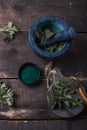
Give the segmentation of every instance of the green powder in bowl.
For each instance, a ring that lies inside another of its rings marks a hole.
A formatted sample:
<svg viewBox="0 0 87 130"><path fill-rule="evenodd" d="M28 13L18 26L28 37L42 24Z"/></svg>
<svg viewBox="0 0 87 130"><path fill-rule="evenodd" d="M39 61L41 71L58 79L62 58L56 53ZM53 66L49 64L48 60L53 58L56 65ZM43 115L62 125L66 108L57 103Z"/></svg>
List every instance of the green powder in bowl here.
<svg viewBox="0 0 87 130"><path fill-rule="evenodd" d="M31 63L26 63L22 65L19 69L18 74L19 78L21 81L23 83L27 85L30 85L34 83L39 79L40 75L40 70L39 69L35 64Z"/></svg>

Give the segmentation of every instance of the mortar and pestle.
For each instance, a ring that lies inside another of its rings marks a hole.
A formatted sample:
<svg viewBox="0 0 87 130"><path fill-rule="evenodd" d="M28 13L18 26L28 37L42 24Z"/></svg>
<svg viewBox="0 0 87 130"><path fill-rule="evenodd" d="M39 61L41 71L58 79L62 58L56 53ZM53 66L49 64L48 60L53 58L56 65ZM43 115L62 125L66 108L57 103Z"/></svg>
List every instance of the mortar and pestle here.
<svg viewBox="0 0 87 130"><path fill-rule="evenodd" d="M28 39L29 44L33 51L38 55L42 57L49 58L53 58L61 56L63 54L68 51L71 45L72 39L74 39L76 37L76 33L74 29L67 24L64 19L61 18L56 16L44 16L40 18L35 21L31 26L29 30ZM42 30L47 28L53 31L54 35L51 35L53 36L47 39L42 40L41 43L41 44L42 48L39 47L38 44L37 39L36 41L36 36L35 31L39 28L43 29ZM60 44L58 43L62 42L62 48L59 50L58 50L51 52L51 51L49 52L44 49L41 49L43 48L50 47L54 44L56 43Z"/></svg>

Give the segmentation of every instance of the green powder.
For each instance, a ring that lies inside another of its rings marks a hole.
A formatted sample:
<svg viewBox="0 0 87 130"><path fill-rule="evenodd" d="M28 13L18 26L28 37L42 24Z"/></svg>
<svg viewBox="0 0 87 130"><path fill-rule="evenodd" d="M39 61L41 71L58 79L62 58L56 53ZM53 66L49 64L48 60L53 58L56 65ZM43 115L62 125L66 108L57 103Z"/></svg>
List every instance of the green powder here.
<svg viewBox="0 0 87 130"><path fill-rule="evenodd" d="M24 83L29 84L31 84L35 82L38 78L39 74L37 73L39 73L38 69L34 66L25 66L21 71L21 79Z"/></svg>

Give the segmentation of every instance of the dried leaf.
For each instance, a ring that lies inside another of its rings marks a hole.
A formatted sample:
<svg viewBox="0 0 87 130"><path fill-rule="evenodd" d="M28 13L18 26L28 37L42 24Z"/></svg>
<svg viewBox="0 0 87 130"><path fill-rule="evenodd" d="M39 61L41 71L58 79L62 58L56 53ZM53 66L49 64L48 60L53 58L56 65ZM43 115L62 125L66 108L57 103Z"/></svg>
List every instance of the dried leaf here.
<svg viewBox="0 0 87 130"><path fill-rule="evenodd" d="M51 61L50 63L45 66L45 76L48 77L49 73L52 69L53 62Z"/></svg>

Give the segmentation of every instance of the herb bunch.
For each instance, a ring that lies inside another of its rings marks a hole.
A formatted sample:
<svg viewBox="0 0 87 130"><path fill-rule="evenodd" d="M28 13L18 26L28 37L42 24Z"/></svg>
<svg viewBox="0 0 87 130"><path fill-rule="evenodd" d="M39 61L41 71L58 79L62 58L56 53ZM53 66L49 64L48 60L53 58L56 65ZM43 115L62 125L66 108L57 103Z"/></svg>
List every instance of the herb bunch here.
<svg viewBox="0 0 87 130"><path fill-rule="evenodd" d="M7 26L4 28L0 28L0 32L3 36L3 40L6 42L7 42L13 39L17 32L18 32L18 28L17 30L16 26L13 26L15 25L11 22L9 22Z"/></svg>
<svg viewBox="0 0 87 130"><path fill-rule="evenodd" d="M6 82L0 82L0 103L4 105L12 106L13 104L13 94L14 96L13 92L9 86Z"/></svg>
<svg viewBox="0 0 87 130"><path fill-rule="evenodd" d="M53 83L53 89L52 87L54 95L55 96L51 96L50 93L50 91L48 91L49 104L50 104L51 109L55 109L53 108L57 107L61 109L65 107L74 107L82 104L82 99L81 101L80 97L75 97L74 95L76 91L76 89L78 86L78 82L75 80L71 79L68 81L54 80Z"/></svg>
<svg viewBox="0 0 87 130"><path fill-rule="evenodd" d="M40 28L39 28L35 30L36 40L38 47L42 49L43 50L47 51L48 52L53 52L61 50L63 46L63 43L62 42L56 43L52 44L54 45L48 46L43 46L42 43L43 40L51 38L51 37L56 33L51 30L52 29L46 28L43 30Z"/></svg>

